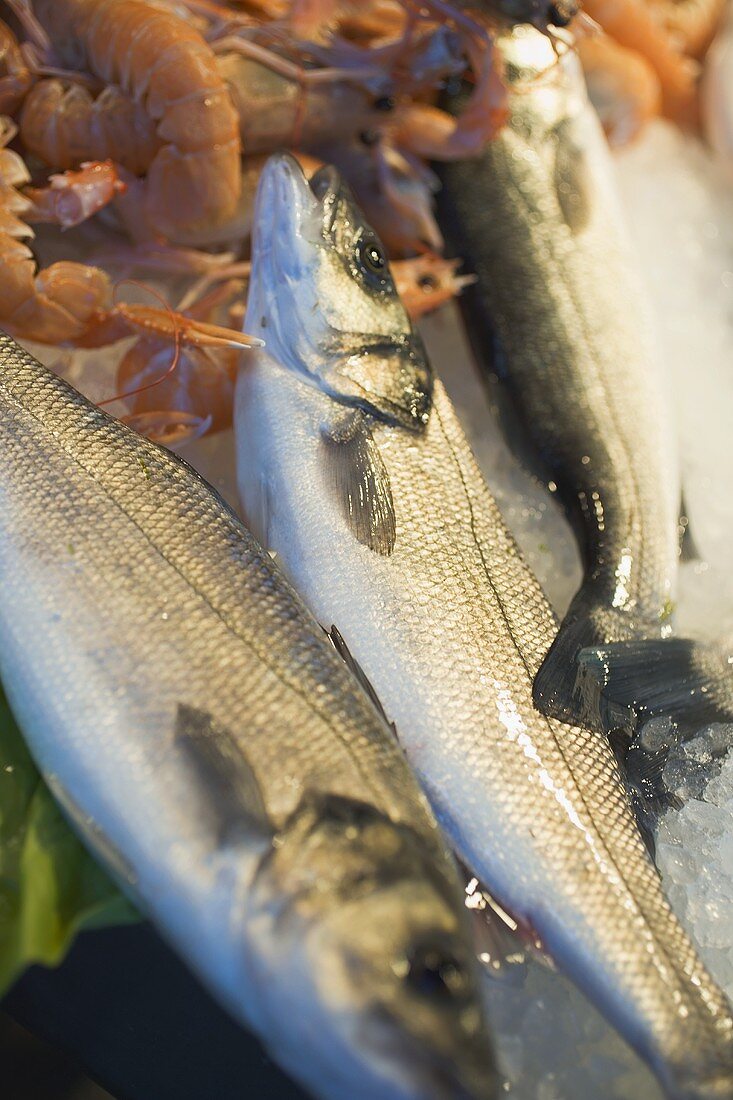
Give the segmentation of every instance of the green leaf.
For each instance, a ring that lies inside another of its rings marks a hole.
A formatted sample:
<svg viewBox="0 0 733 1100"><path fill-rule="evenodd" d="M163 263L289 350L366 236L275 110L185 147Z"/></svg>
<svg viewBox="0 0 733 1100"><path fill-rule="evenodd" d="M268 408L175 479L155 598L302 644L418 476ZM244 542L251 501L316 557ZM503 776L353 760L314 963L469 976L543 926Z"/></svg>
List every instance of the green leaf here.
<svg viewBox="0 0 733 1100"><path fill-rule="evenodd" d="M0 687L0 996L30 963L59 964L76 934L82 929L130 922L140 918L72 831L35 766Z"/></svg>

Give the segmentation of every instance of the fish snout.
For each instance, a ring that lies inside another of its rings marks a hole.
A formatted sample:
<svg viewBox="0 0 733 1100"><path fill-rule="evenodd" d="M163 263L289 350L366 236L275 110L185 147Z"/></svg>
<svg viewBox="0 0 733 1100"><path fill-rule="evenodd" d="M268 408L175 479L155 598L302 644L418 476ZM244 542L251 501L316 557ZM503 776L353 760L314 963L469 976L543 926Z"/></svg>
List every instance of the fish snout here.
<svg viewBox="0 0 733 1100"><path fill-rule="evenodd" d="M291 244L297 236L305 231L313 218L319 219L318 205L302 167L291 153L276 153L268 159L262 171L257 191L255 215L255 226L264 227L270 236L275 231Z"/></svg>

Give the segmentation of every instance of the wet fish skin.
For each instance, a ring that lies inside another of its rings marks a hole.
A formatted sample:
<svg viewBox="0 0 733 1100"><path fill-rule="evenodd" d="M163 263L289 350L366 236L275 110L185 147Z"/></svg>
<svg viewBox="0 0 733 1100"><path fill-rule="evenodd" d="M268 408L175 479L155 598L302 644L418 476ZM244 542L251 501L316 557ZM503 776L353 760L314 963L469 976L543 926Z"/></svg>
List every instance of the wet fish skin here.
<svg viewBox="0 0 733 1100"><path fill-rule="evenodd" d="M73 821L111 871L233 1014L257 1031L278 1061L319 1097L490 1100L496 1086L457 875L433 818L383 720L275 565L211 488L187 465L97 409L8 337L0 335L0 673L33 753Z"/></svg>
<svg viewBox="0 0 733 1100"><path fill-rule="evenodd" d="M249 358L238 379L236 417L240 491L249 517L321 622L335 622L395 725L399 740L461 860L510 913L535 929L551 954L652 1064L673 1098L727 1096L733 1086L733 1052L731 1011L666 903L632 816L610 747L604 737L539 715L532 702L532 681L557 630L553 614L506 527L477 467L442 384L422 385L421 423L408 425L378 407L383 378L356 403L349 386L341 398L317 379L331 378L359 353L359 334L368 346L397 329L396 291L386 273L379 286L364 280L352 242L370 231L335 176L330 174L328 204L321 186L313 194L295 161L284 156L268 162L260 187L255 241L247 330L269 333L268 349ZM362 485L365 454L371 456L377 491L336 493L334 485L350 486L348 472L333 478L337 430L346 415L361 419L354 429L370 440L355 463L353 446L344 446L340 461ZM375 492L393 501L394 538L387 548L382 541ZM353 511L369 501L375 524L355 523ZM320 370L304 369L293 349L303 344ZM341 210L350 232L336 233L332 211ZM427 362L413 373L416 389L429 377ZM402 337L412 331L403 311Z"/></svg>
<svg viewBox="0 0 733 1100"><path fill-rule="evenodd" d="M553 66L540 78L532 71L553 60L549 45L510 37L502 39L512 94L510 122L478 159L441 166L440 220L452 247L478 277L463 301L478 362L509 396L543 477L554 482L573 524L584 565L584 576L536 682L535 701L546 713L568 720L597 718L582 709L582 697L574 694L577 656L582 647L660 635L669 629L678 563L679 478L665 385L658 370L641 287L632 262L614 188L610 156L574 58Z"/></svg>

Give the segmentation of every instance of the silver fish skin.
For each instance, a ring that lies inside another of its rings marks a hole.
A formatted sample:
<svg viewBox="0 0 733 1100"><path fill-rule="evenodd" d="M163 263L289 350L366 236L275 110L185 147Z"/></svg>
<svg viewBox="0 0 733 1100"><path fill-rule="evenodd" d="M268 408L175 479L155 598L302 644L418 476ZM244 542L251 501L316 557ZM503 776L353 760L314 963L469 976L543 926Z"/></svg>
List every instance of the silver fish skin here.
<svg viewBox="0 0 733 1100"><path fill-rule="evenodd" d="M9 698L43 774L92 849L230 1011L259 1034L274 1057L317 1097L402 1100L490 1100L497 1085L475 979L475 959L456 871L431 812L381 714L272 561L213 490L186 464L102 412L4 335L0 335L0 670Z"/></svg>
<svg viewBox="0 0 733 1100"><path fill-rule="evenodd" d="M584 565L584 578L535 683L535 702L547 713L570 720L591 720L575 690L576 658L581 648L638 638L658 638L667 630L674 599L679 551L680 486L671 412L648 321L645 294L635 270L615 190L610 154L574 56L557 65L549 41L527 29L500 39L510 87L510 122L475 160L438 166L441 179L440 222L453 248L479 280L466 293L463 306L479 363L508 395L545 479L553 481L574 525Z"/></svg>
<svg viewBox="0 0 733 1100"><path fill-rule="evenodd" d="M545 717L532 704L532 682L557 628L553 614L505 525L480 473L442 385L434 380L395 290L381 248L334 169L323 169L308 183L292 157L271 158L259 185L247 329L269 341L266 350L248 357L236 385L236 424L240 490L248 517L321 622L335 621L384 705L404 750L461 860L511 914L534 927L549 952L652 1064L671 1096L687 1100L729 1096L733 1087L733 1023L728 1006L669 907L632 815L612 753L604 737Z"/></svg>

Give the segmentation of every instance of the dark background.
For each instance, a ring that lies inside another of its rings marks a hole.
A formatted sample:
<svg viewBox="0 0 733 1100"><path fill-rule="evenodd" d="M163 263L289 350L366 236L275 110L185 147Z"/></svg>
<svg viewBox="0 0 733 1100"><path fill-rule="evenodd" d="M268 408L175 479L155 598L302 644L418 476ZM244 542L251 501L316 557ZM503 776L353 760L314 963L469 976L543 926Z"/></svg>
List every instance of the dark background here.
<svg viewBox="0 0 733 1100"><path fill-rule="evenodd" d="M223 1012L148 924L83 933L59 969L30 968L0 1005L0 1059L3 1100L110 1100L221 1100L307 1100L306 1095L274 1066L257 1041Z"/></svg>

